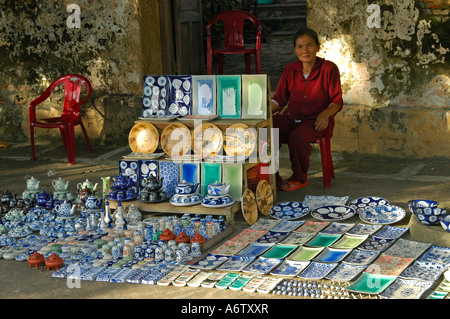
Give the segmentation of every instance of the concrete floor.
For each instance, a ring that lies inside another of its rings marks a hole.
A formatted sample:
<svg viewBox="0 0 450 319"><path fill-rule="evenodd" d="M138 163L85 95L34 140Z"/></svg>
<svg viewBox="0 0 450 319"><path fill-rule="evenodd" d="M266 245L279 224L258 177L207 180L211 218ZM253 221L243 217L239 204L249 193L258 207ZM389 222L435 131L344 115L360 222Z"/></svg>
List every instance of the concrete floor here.
<svg viewBox="0 0 450 319"><path fill-rule="evenodd" d="M309 183L308 187L292 192L277 192L277 202L290 201L302 201L305 195L320 195L349 196L349 201L364 196L380 196L405 209L409 215L394 226L407 226L410 215L406 204L410 199L421 198L432 199L440 202L440 207L450 208L450 199L448 193L450 186L450 164L438 161L403 159L390 160L379 158L364 159L353 157L343 157L339 154L333 154L336 176L330 189L323 189L319 155L316 150L312 156ZM1 259L0 264L0 299L40 299L44 298L57 299L159 299L250 299L292 299L297 297L267 295L256 293L235 292L228 290L183 287L185 288L155 286L81 281L81 288L69 288L65 279L50 278L52 271L38 270L29 267L26 262L8 261ZM42 188L48 192L52 191L51 181L60 177L70 181L70 189L76 193L76 184L88 179L101 185L100 177L118 174L118 160L131 152L127 146L121 147L94 146L95 152L88 152L86 146L82 144L76 147L76 164L70 167L66 163L66 155L62 147L57 145L37 145L38 159L31 162L29 144L12 144L10 148L0 149L0 191L8 190L19 195L26 189L26 180L32 176L40 180ZM240 213L235 216L236 228L232 237L248 226ZM289 161L282 158L280 171L283 176L289 176ZM358 222L359 218L355 216L347 222Z"/></svg>

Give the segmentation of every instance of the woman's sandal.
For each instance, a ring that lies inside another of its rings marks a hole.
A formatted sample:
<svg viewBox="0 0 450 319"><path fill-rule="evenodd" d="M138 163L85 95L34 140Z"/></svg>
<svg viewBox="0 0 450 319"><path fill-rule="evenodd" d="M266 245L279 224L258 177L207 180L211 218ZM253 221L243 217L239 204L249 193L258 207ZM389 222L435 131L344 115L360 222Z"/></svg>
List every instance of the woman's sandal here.
<svg viewBox="0 0 450 319"><path fill-rule="evenodd" d="M293 191L306 186L308 185L308 181L307 181L304 183L302 183L298 181L283 181L283 184L281 184L280 189L283 191ZM286 183L289 186L287 187L286 188Z"/></svg>

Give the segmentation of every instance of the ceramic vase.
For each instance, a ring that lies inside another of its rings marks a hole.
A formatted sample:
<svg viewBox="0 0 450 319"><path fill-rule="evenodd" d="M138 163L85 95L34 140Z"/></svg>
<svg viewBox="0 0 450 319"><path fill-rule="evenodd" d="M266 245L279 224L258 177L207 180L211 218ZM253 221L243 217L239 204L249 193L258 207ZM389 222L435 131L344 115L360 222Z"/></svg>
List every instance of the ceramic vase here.
<svg viewBox="0 0 450 319"><path fill-rule="evenodd" d="M127 229L126 226L127 222L124 217L124 209L121 203L122 202L118 202L115 214L115 219L116 217L115 224L115 229L121 230L125 230Z"/></svg>
<svg viewBox="0 0 450 319"><path fill-rule="evenodd" d="M108 228L111 228L113 221L111 214L109 203L108 201L105 201L105 211L104 220Z"/></svg>

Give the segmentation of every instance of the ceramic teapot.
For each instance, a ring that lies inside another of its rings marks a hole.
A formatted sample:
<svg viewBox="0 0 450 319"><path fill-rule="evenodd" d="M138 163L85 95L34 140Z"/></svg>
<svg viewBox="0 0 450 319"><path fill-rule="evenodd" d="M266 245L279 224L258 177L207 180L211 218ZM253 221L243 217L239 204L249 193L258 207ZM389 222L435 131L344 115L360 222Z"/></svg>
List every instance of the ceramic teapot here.
<svg viewBox="0 0 450 319"><path fill-rule="evenodd" d="M100 209L102 204L102 200L97 198L95 195L91 195L87 197L84 203L84 206L88 209Z"/></svg>
<svg viewBox="0 0 450 319"><path fill-rule="evenodd" d="M199 184L200 183L190 183L183 180L183 182L178 184L177 185L175 189L176 193L179 194L185 195L186 194L192 194L196 192L198 188Z"/></svg>
<svg viewBox="0 0 450 319"><path fill-rule="evenodd" d="M53 186L56 192L63 192L68 190L69 186L69 181L64 181L61 177L57 180L53 180L52 183Z"/></svg>
<svg viewBox="0 0 450 319"><path fill-rule="evenodd" d="M76 206L74 203L72 206L70 202L66 200L63 203L56 205L54 209L58 216L61 217L70 217L75 215Z"/></svg>
<svg viewBox="0 0 450 319"><path fill-rule="evenodd" d="M224 183L219 183L217 180L215 183L209 184L207 188L208 194L208 195L213 196L222 196L227 195L231 186L231 184L227 185Z"/></svg>
<svg viewBox="0 0 450 319"><path fill-rule="evenodd" d="M32 190L36 191L39 190L40 185L40 181L36 179L33 177L32 177L26 181L27 186L27 190Z"/></svg>
<svg viewBox="0 0 450 319"><path fill-rule="evenodd" d="M146 186L144 187L151 191L155 191L161 189L163 184L163 178L157 179L156 176L152 175L151 175L145 179L144 178L143 185L145 185Z"/></svg>
<svg viewBox="0 0 450 319"><path fill-rule="evenodd" d="M87 188L93 192L95 192L98 185L98 183L97 182L94 186L93 182L92 184L87 178L86 181L82 183L78 183L77 186L77 188L79 191L83 190Z"/></svg>
<svg viewBox="0 0 450 319"><path fill-rule="evenodd" d="M39 192L37 199L37 204L40 206L45 206L47 202L49 199L49 195L44 191L40 193Z"/></svg>
<svg viewBox="0 0 450 319"><path fill-rule="evenodd" d="M131 186L132 182L132 180L127 176L121 174L123 173L121 173L117 176L111 176L111 180L113 181L115 189L124 190Z"/></svg>

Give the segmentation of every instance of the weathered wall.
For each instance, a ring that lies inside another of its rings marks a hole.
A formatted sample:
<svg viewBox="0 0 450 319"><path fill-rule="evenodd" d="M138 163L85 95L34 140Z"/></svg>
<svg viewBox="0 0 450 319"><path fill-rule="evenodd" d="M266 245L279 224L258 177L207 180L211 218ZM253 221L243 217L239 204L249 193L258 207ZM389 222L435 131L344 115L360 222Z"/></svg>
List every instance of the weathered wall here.
<svg viewBox="0 0 450 319"><path fill-rule="evenodd" d="M338 115L333 144L334 149L340 151L389 156L439 157L450 157L450 148L444 143L450 139L450 123L448 117L450 106L450 67L449 4L447 0L385 0L379 1L357 0L308 0L309 5L307 24L320 34L321 46L320 55L337 63L340 69L344 93L345 109ZM380 25L374 28L373 11L369 9L371 4L379 5L380 12Z"/></svg>
<svg viewBox="0 0 450 319"><path fill-rule="evenodd" d="M4 0L0 5L0 140L11 141L26 141L29 135L28 116L28 103L39 95L57 77L70 73L79 73L90 79L93 87L93 95L88 105L83 108L85 122L89 134L93 140L111 143L126 143L129 130L141 110L142 82L144 74L161 72L161 50L159 26L159 9L157 0L59 0L24 0L20 1ZM66 21L74 22L71 16L74 11L67 12L67 7L71 4L77 4L81 10L81 22L79 28L70 28ZM57 93L45 108L46 114L58 115L61 102ZM51 136L59 138L57 130L36 129L37 139L44 140ZM77 137L81 137L77 128Z"/></svg>

